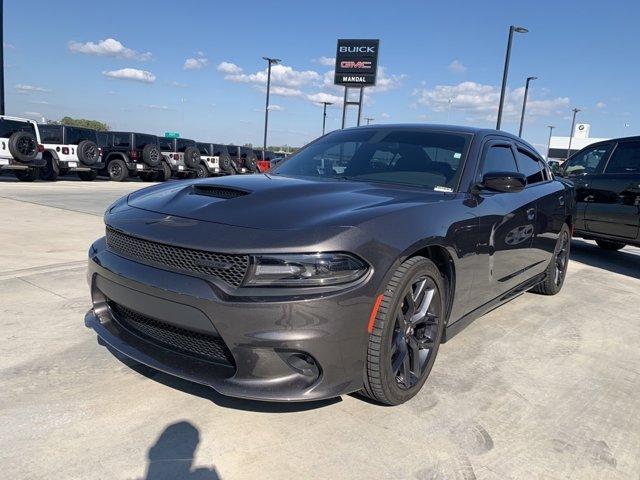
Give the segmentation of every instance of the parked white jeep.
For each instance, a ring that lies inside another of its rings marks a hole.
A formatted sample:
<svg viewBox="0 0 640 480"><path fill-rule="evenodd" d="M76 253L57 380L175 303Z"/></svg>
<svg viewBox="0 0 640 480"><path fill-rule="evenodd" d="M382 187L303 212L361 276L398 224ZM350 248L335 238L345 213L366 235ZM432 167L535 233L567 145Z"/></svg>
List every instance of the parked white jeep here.
<svg viewBox="0 0 640 480"><path fill-rule="evenodd" d="M101 156L102 152L98 145L97 131L91 129L65 125L39 124L40 137L44 147L43 157L46 163L40 170L40 178L44 180L55 181L59 175L64 175L70 172L76 172L81 180L92 181L97 177L98 170L104 167Z"/></svg>
<svg viewBox="0 0 640 480"><path fill-rule="evenodd" d="M35 121L18 117L0 116L0 171L11 170L20 181L33 181L38 177L40 168L44 165L42 154L43 148L40 142L39 132Z"/></svg>
<svg viewBox="0 0 640 480"><path fill-rule="evenodd" d="M161 153L169 164L172 171L173 176L179 178L195 178L197 166L200 164L200 153L194 140L179 138L173 138L159 137L159 141Z"/></svg>
<svg viewBox="0 0 640 480"><path fill-rule="evenodd" d="M197 146L199 150L201 158L201 162L196 169L196 175L198 178L202 178L214 175L220 175L221 173L219 152L215 150L216 144L198 142Z"/></svg>

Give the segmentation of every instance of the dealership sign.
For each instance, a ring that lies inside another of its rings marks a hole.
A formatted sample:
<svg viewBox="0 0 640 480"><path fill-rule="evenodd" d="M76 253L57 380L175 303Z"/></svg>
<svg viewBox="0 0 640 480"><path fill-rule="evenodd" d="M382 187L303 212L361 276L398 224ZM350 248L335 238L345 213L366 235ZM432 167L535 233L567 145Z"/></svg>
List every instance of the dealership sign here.
<svg viewBox="0 0 640 480"><path fill-rule="evenodd" d="M350 87L362 87L375 85L376 79L379 44L379 39L362 39L358 40L350 39L339 39L337 45L336 62L334 84Z"/></svg>

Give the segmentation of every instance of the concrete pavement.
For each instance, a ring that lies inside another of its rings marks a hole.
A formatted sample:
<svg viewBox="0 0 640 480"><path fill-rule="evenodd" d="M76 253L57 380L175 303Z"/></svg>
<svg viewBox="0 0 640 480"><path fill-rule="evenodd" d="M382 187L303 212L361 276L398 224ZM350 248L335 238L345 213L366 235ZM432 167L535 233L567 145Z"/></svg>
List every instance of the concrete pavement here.
<svg viewBox="0 0 640 480"><path fill-rule="evenodd" d="M236 479L274 478L471 479L639 479L640 464L640 249L627 247L619 253L604 252L591 243L575 239L568 277L562 293L552 298L526 294L483 317L441 348L433 371L422 392L409 403L392 409L373 405L356 396L309 404L271 404L226 398L209 389L150 370L120 358L97 344L95 335L82 324L90 303L85 277L85 258L88 245L103 233L102 212L112 200L145 184L99 182L16 183L0 178L0 467L2 478L129 479L151 478Z"/></svg>

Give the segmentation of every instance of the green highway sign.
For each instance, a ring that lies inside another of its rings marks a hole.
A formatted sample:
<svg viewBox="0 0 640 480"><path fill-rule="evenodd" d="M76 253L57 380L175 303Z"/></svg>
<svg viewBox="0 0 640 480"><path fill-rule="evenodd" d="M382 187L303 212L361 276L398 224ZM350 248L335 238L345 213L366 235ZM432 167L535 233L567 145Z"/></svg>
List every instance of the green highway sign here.
<svg viewBox="0 0 640 480"><path fill-rule="evenodd" d="M165 138L180 138L180 134L177 132L165 132L164 134Z"/></svg>

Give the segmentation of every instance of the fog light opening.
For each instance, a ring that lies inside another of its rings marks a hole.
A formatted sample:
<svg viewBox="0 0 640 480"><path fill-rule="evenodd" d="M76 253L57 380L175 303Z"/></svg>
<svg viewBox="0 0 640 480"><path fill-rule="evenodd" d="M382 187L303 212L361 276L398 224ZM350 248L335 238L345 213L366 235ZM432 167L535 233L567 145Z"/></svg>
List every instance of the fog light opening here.
<svg viewBox="0 0 640 480"><path fill-rule="evenodd" d="M287 363L292 369L301 374L305 376L312 377L317 377L319 374L319 368L316 362L310 355L302 353L293 353L286 358Z"/></svg>

